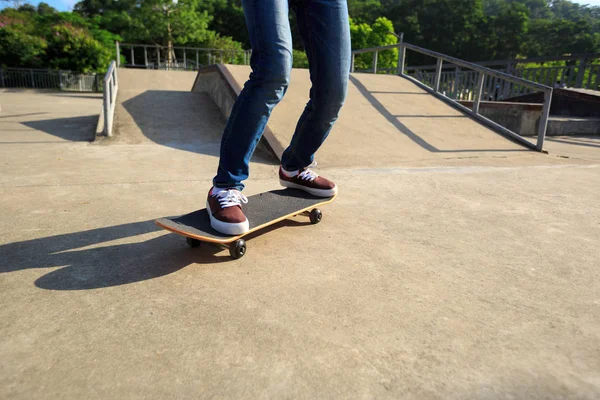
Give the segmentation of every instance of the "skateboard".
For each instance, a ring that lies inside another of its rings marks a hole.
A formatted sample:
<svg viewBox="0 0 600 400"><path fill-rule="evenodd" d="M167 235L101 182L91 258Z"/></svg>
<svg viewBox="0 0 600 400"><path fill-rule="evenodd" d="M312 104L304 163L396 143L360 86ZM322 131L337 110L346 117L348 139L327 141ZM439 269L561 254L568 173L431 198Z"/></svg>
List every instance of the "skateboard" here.
<svg viewBox="0 0 600 400"><path fill-rule="evenodd" d="M311 224L318 224L322 218L322 213L319 207L333 201L336 196L325 198L317 197L301 190L285 188L287 189L275 190L253 195L248 198L248 204L244 206L244 212L249 221L249 231L241 235L233 236L220 233L211 227L209 216L206 208L174 218L161 218L154 221L158 226L185 237L189 246L193 248L198 247L203 243L213 244L228 249L232 258L238 259L246 255L246 243L243 237L281 221L301 214L309 216Z"/></svg>

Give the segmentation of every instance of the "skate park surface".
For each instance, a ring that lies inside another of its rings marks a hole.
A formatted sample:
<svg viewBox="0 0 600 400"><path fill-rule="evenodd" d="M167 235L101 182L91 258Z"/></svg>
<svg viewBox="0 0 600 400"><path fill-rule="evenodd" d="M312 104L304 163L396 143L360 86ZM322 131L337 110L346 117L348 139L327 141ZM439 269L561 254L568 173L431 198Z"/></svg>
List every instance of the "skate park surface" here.
<svg viewBox="0 0 600 400"><path fill-rule="evenodd" d="M249 73L248 67L223 66L227 79L213 72L147 71L120 69L114 137L95 137L103 97L97 94L11 90L0 91L0 331L0 398L230 398L593 399L600 397L600 247L600 139L592 137L547 139L545 154L532 151L483 126L400 77L359 74L350 76L348 99L329 138L317 154L317 172L338 182L339 198L323 208L323 222L313 226L301 215L248 238L248 254L233 261L227 251L209 246L190 249L182 238L156 227L154 219L183 214L203 207L218 161L220 139L226 120L228 96L240 90ZM309 92L310 81L305 70L293 70L289 91L273 113L265 136L254 155L245 195L278 188L278 156L290 139Z"/></svg>

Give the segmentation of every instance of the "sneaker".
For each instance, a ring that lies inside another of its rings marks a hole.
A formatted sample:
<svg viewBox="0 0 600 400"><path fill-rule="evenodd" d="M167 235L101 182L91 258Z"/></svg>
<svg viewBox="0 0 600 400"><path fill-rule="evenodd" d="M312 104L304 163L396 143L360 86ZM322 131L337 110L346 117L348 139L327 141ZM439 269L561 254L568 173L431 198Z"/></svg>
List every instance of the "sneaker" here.
<svg viewBox="0 0 600 400"><path fill-rule="evenodd" d="M249 223L243 212L241 205L248 202L247 198L239 191L235 189L224 189L213 188L209 191L206 205L210 219L211 225L214 229L224 234L231 235L238 235L243 234L249 231Z"/></svg>
<svg viewBox="0 0 600 400"><path fill-rule="evenodd" d="M281 185L285 187L303 190L317 197L331 197L336 195L338 191L337 186L331 181L318 175L318 174L309 169L317 164L314 163L298 171L289 172L280 167L279 176Z"/></svg>

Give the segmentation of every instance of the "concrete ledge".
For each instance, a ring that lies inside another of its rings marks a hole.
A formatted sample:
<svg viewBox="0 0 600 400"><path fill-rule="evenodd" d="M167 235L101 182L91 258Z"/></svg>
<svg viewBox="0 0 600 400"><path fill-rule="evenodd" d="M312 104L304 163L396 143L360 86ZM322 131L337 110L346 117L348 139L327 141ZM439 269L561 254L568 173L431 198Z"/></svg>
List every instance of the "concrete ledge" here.
<svg viewBox="0 0 600 400"><path fill-rule="evenodd" d="M490 102L484 102L480 102L480 114L489 119L522 136L537 136L537 131L542 110L544 104L530 103L526 103ZM472 109L473 105L473 101L460 101L459 103Z"/></svg>
<svg viewBox="0 0 600 400"><path fill-rule="evenodd" d="M104 104L103 106L102 104L100 113L96 127L95 133L95 137L94 141L107 136L104 133Z"/></svg>
<svg viewBox="0 0 600 400"><path fill-rule="evenodd" d="M230 73L225 65L218 64L200 69L192 88L192 92L206 92L217 106L225 118L229 118L234 104L242 89ZM285 147L277 139L268 125L264 128L263 137L267 145L280 161Z"/></svg>
<svg viewBox="0 0 600 400"><path fill-rule="evenodd" d="M583 118L561 117L551 117L549 120L547 132L547 136L592 135L600 135L600 118Z"/></svg>

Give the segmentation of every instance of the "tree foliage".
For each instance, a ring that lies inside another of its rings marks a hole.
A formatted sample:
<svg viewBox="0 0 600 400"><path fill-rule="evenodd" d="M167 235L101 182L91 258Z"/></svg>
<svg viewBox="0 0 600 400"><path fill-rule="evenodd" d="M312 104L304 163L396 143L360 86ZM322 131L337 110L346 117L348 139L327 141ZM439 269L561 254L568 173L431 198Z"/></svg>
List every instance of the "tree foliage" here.
<svg viewBox="0 0 600 400"><path fill-rule="evenodd" d="M82 0L76 4L72 13L60 13L44 2L35 7L24 0L2 0L14 6L0 11L0 64L14 66L60 66L83 71L103 69L117 39L131 43L170 46L180 45L224 49L250 49L241 0ZM348 0L353 49L380 46L397 42L396 34L404 33L404 41L471 61L600 52L600 8L577 4L567 0ZM294 34L295 66L307 66L303 45L296 31L294 16L291 12L290 19ZM398 52L387 51L379 54L378 68L394 68ZM408 60L410 64L431 63L431 59L409 51ZM371 54L356 58L356 68L371 68Z"/></svg>
<svg viewBox="0 0 600 400"><path fill-rule="evenodd" d="M352 44L353 49L359 49L389 45L397 43L397 38L394 33L392 22L385 18L379 16L371 26L365 22L357 23L352 19L350 19L350 28ZM397 66L398 54L398 49L393 49L380 52L379 51L377 65L379 69L394 68ZM355 57L354 65L356 70L364 70L372 68L373 58L373 54L362 54Z"/></svg>
<svg viewBox="0 0 600 400"><path fill-rule="evenodd" d="M60 13L44 3L40 3L37 8L29 5L22 6L18 10L12 9L5 9L0 14L0 61L3 66L23 67L58 68L83 72L101 71L105 70L112 56L113 42L119 37L99 29L88 20L75 13Z"/></svg>

